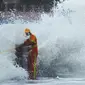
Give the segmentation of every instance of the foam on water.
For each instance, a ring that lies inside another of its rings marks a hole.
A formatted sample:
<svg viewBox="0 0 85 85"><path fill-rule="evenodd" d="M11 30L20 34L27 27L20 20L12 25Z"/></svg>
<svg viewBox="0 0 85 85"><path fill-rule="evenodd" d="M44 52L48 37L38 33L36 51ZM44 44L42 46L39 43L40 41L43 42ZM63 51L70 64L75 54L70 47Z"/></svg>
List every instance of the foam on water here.
<svg viewBox="0 0 85 85"><path fill-rule="evenodd" d="M38 65L39 63L39 76L56 77L57 75L65 77L73 76L74 74L74 78L76 76L85 76L84 74L85 68L84 62L85 60L85 28L84 22L85 22L84 16L85 8L85 1L83 0L78 0L80 1L74 0L68 0L70 1L66 1L63 3L58 5L58 6L55 10L54 15L55 16L51 17L46 14L42 14L41 17L42 20L37 23L35 22L31 22L23 23L22 24L21 19L15 20L14 24L9 23L0 25L0 52L1 50L0 57L0 71L1 75L0 76L0 80L8 79L17 77L22 78L26 77L27 73L22 68L18 67L16 68L13 64L14 58L16 57L14 53L16 51L14 50L9 51L11 50L9 49L14 49L16 44L20 44L24 42L25 39L23 31L26 27L30 28L33 33L36 34L37 38L38 38L39 52L38 61L39 59Z"/></svg>

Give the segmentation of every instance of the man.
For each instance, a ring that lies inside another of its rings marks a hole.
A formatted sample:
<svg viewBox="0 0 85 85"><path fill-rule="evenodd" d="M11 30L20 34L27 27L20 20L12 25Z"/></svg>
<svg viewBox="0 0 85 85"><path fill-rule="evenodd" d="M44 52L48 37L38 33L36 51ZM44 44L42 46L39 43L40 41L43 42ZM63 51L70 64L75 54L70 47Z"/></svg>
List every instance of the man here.
<svg viewBox="0 0 85 85"><path fill-rule="evenodd" d="M30 46L30 51L28 53L28 59L27 63L28 61L28 66L29 78L32 79L36 79L36 74L37 76L36 70L37 72L36 68L37 70L36 66L38 53L37 40L36 36L32 34L30 30L27 28L25 30L25 34L27 38L25 42L24 41L24 46Z"/></svg>

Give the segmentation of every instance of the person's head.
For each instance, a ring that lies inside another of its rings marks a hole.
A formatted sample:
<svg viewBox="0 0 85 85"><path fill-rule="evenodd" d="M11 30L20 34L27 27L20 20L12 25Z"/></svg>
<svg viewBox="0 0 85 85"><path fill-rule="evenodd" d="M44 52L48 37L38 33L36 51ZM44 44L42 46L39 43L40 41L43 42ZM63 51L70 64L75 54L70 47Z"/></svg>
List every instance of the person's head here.
<svg viewBox="0 0 85 85"><path fill-rule="evenodd" d="M27 28L24 30L26 37L30 37L31 34L30 29Z"/></svg>

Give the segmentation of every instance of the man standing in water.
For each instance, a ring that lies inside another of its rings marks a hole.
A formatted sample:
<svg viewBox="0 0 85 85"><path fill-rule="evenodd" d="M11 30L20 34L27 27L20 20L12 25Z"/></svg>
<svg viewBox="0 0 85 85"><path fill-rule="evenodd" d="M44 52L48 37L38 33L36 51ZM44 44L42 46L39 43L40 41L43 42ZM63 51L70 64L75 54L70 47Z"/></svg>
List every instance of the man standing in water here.
<svg viewBox="0 0 85 85"><path fill-rule="evenodd" d="M28 67L29 79L36 79L37 71L36 73L37 69L36 71L37 67L36 66L38 53L37 40L36 36L31 33L30 29L26 28L25 31L24 31L27 38L25 42L24 41L24 46L30 46L30 51L28 53L28 57L27 62L28 66L26 67Z"/></svg>

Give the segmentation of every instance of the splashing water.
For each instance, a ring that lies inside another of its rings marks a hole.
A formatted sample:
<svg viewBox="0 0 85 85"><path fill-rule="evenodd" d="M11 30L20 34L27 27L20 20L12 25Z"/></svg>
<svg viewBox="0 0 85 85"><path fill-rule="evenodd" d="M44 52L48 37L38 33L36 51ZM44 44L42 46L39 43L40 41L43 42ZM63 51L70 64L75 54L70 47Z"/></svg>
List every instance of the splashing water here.
<svg viewBox="0 0 85 85"><path fill-rule="evenodd" d="M84 77L85 65L84 66L85 56L85 42L84 38L85 36L84 21L85 23L84 14L85 2L84 0L76 2L78 1L76 0L68 0L70 1L66 1L63 3L58 5L58 7L57 7L53 17L51 17L46 14L42 14L41 17L42 20L40 22L40 19L37 23L35 22L31 22L27 21L27 23L23 23L21 21L25 22L24 21L23 16L20 15L18 15L22 17L15 20L14 17L12 17L10 18L14 20L14 23L2 24L0 26L0 47L0 51L2 52L0 55L0 74L1 72L0 80L9 79L17 77L22 78L27 77L27 74L24 69L23 69L19 67L16 68L13 64L15 63L13 62L16 56L15 55L15 50L7 51L9 48L14 49L16 44L20 44L24 42L25 39L23 35L24 35L23 30L27 27L31 29L32 33L36 34L38 41L39 50L38 61L39 75L37 76L50 77L54 77L58 76L65 77L77 77L75 76L82 77L80 76Z"/></svg>

